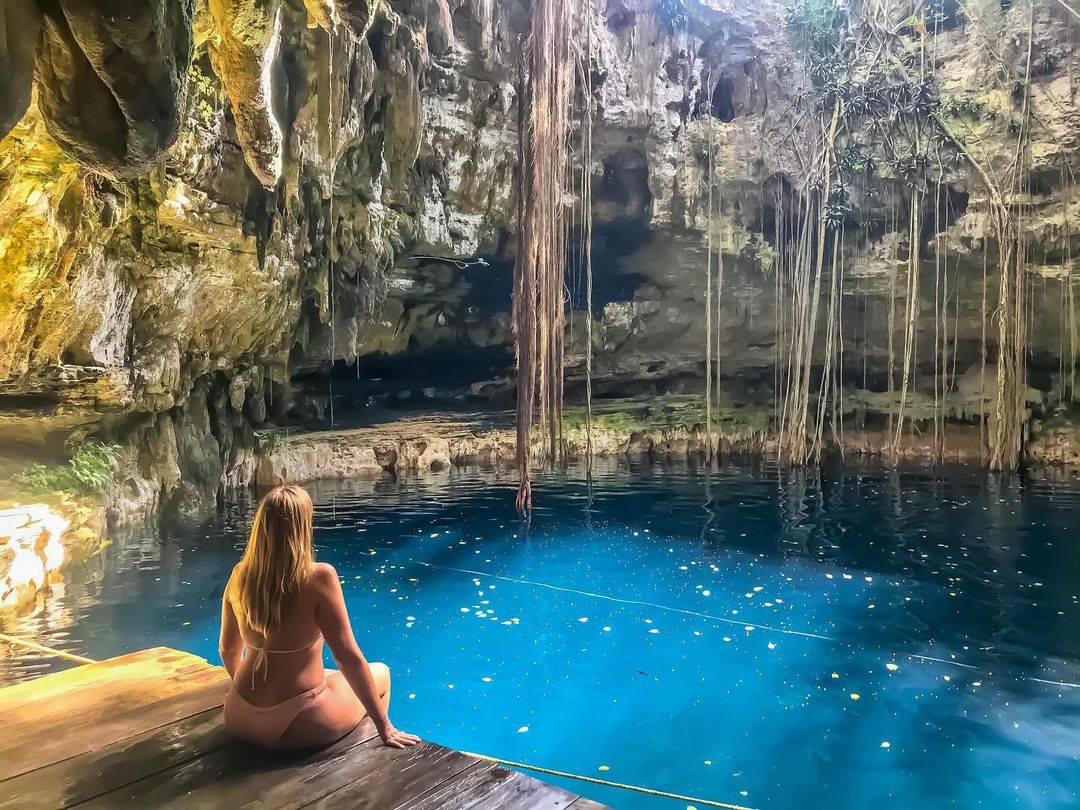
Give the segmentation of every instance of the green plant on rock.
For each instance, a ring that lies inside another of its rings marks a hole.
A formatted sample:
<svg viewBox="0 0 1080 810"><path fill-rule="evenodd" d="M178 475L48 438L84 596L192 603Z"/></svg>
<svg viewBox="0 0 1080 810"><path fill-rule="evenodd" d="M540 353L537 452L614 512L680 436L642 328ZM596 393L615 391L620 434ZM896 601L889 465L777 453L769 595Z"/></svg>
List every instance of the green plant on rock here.
<svg viewBox="0 0 1080 810"><path fill-rule="evenodd" d="M688 21L688 16L686 0L657 0L657 11L660 17L667 25L670 30L673 30L685 27Z"/></svg>
<svg viewBox="0 0 1080 810"><path fill-rule="evenodd" d="M754 261L763 275L770 276L775 268L777 256L775 247L765 239L762 234L756 232L751 234L746 247L746 252L749 258Z"/></svg>
<svg viewBox="0 0 1080 810"><path fill-rule="evenodd" d="M218 87L213 77L205 72L200 66L199 61L192 61L189 71L190 114L198 125L210 129L214 127L220 102Z"/></svg>
<svg viewBox="0 0 1080 810"><path fill-rule="evenodd" d="M845 36L848 20L847 8L843 0L793 0L786 10L785 23L790 40L798 49L804 51L810 76L817 87L832 87L835 95L840 92L848 66L844 52Z"/></svg>
<svg viewBox="0 0 1080 810"><path fill-rule="evenodd" d="M91 442L77 446L67 464L60 465L33 464L14 476L16 482L34 492L70 491L92 496L105 494L112 484L120 459L120 449L117 445L98 442Z"/></svg>

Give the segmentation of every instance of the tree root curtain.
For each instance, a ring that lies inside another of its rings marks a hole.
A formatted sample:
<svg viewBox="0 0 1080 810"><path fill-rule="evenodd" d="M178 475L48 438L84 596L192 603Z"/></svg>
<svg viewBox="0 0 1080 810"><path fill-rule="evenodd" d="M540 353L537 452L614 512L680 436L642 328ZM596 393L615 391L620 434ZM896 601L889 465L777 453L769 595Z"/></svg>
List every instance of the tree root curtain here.
<svg viewBox="0 0 1080 810"><path fill-rule="evenodd" d="M514 270L513 321L518 370L517 397L517 464L520 476L517 504L522 511L531 507L531 454L529 436L536 423L544 433L543 452L550 457L556 455L561 443L564 330L564 287L567 247L567 213L563 204L569 176L568 155L574 82L570 40L572 9L570 0L534 0L530 7L530 30L523 56L519 98L518 254Z"/></svg>

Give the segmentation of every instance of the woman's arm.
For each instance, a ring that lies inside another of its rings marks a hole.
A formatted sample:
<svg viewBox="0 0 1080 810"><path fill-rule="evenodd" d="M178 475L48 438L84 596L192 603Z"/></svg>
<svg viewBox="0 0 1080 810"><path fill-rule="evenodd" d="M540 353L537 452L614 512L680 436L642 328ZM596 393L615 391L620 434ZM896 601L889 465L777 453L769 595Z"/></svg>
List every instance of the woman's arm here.
<svg viewBox="0 0 1080 810"><path fill-rule="evenodd" d="M312 577L318 594L316 618L321 631L343 675L373 721L384 743L389 747L402 748L416 744L420 738L399 731L394 728L380 699L366 659L357 644L349 620L339 579L336 570L328 564L319 564Z"/></svg>
<svg viewBox="0 0 1080 810"><path fill-rule="evenodd" d="M230 602L226 595L222 601L221 624L219 643L219 652L222 661L230 677L234 676L243 658L244 644L236 617Z"/></svg>

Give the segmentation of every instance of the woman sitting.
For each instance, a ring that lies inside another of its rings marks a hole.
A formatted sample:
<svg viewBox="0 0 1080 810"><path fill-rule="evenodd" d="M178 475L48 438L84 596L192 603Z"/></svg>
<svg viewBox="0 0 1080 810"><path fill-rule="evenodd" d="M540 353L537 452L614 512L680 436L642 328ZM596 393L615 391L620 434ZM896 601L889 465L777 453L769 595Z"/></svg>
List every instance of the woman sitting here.
<svg viewBox="0 0 1080 810"><path fill-rule="evenodd" d="M368 664L354 638L337 573L331 565L313 561L313 505L304 489L283 484L270 491L259 504L246 550L230 576L223 598L220 643L221 660L233 680L224 705L224 726L238 738L273 750L325 746L345 736L369 715L385 745L397 749L417 744L419 738L396 730L388 718L391 673L383 663ZM323 641L328 645L341 671L323 670Z"/></svg>

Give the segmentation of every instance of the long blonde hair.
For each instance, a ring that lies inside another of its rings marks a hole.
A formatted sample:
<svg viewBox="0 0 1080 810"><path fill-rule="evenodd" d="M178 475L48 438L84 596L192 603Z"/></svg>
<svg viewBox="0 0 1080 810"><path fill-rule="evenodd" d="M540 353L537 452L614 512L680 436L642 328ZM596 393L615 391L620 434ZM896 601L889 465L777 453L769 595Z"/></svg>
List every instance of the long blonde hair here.
<svg viewBox="0 0 1080 810"><path fill-rule="evenodd" d="M313 535L313 506L309 495L303 488L292 485L279 485L270 491L258 505L246 549L227 586L226 595L238 617L256 632L267 638L281 625L293 598L300 589L314 566Z"/></svg>

